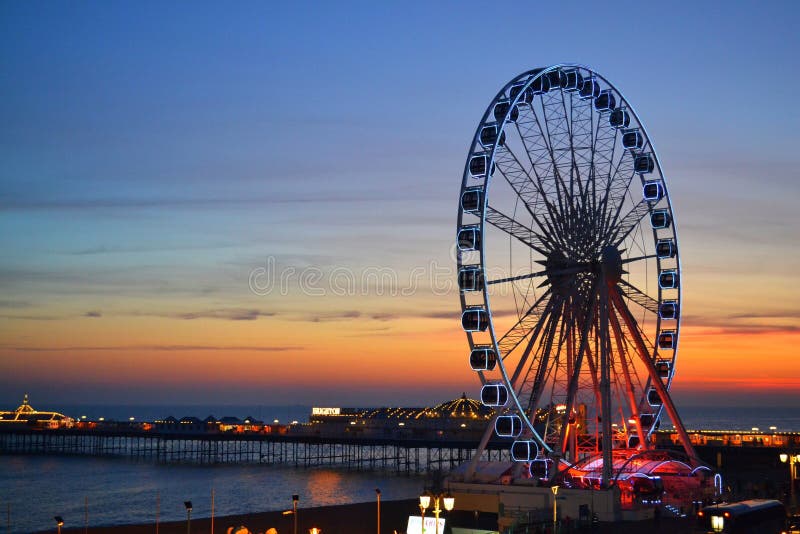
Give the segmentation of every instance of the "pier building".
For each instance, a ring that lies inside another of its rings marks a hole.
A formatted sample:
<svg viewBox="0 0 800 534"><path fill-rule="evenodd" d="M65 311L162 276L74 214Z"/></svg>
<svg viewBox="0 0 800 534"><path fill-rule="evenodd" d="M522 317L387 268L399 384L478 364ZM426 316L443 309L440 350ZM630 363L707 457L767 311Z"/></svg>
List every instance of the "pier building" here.
<svg viewBox="0 0 800 534"><path fill-rule="evenodd" d="M0 429L7 428L30 428L30 427L44 429L71 428L74 423L74 419L58 412L50 411L41 411L37 410L30 405L28 395L25 394L21 405L12 411L0 411Z"/></svg>

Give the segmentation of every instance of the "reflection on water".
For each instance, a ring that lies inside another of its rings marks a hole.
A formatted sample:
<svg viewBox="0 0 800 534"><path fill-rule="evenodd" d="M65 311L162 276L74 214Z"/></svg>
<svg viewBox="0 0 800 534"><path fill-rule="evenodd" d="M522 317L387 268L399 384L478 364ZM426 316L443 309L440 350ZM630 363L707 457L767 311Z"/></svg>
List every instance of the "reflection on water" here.
<svg viewBox="0 0 800 534"><path fill-rule="evenodd" d="M4 456L0 461L0 521L5 527L7 506L11 506L11 533L24 533L51 528L53 515L62 515L67 526L83 526L85 499L88 499L90 526L155 521L157 503L160 499L160 518L165 521L185 519L184 500L193 501L193 517L211 516L211 489L215 490L215 516L292 508L291 494L300 494L300 507L309 507L370 501L375 498L375 488L380 486L384 499L414 498L421 491L422 479L415 477L400 477L379 473L363 473L326 469L298 470L282 467L255 465L222 465L218 466L160 465L105 458L14 456Z"/></svg>

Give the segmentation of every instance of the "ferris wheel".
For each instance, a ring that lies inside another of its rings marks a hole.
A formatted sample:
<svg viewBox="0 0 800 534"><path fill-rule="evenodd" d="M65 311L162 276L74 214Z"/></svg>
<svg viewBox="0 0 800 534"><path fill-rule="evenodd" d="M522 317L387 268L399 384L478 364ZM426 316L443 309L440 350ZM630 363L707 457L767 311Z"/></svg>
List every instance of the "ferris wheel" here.
<svg viewBox="0 0 800 534"><path fill-rule="evenodd" d="M681 309L680 249L667 183L652 142L629 102L610 82L586 66L562 64L525 72L507 83L490 103L477 128L467 157L459 199L457 238L458 280L462 310L461 322L470 344L470 364L482 381L481 402L497 409L492 431L497 437L510 439L512 459L527 462L545 456L573 463L594 453L604 457L603 479L609 481L612 450L644 451L666 411L689 455L695 456L669 394L677 357Z"/></svg>

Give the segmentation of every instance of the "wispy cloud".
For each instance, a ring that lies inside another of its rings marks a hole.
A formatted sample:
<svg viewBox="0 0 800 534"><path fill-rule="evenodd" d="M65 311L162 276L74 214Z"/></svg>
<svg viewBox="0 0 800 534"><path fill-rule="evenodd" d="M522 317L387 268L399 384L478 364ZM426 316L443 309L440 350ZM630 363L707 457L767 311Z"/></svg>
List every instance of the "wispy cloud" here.
<svg viewBox="0 0 800 534"><path fill-rule="evenodd" d="M32 306L32 303L27 301L17 300L0 300L0 308L13 308L11 309L27 308Z"/></svg>
<svg viewBox="0 0 800 534"><path fill-rule="evenodd" d="M328 312L316 314L304 317L302 320L315 323L334 321L341 321L358 319L362 316L361 312L354 310L347 310L349 311L332 312Z"/></svg>
<svg viewBox="0 0 800 534"><path fill-rule="evenodd" d="M751 312L709 317L697 315L689 315L683 316L683 327L700 327L713 329L720 333L731 334L764 334L784 332L800 332L800 327L796 323L797 318L800 318L800 312L791 311L781 312Z"/></svg>
<svg viewBox="0 0 800 534"><path fill-rule="evenodd" d="M137 311L130 314L136 316L151 316L176 319L185 320L208 319L214 319L236 321L252 321L262 317L271 317L277 314L273 312L269 312L257 309L245 308L226 308L222 309L210 309L197 311L177 312L145 312Z"/></svg>
<svg viewBox="0 0 800 534"><path fill-rule="evenodd" d="M232 345L228 346L206 345L125 345L123 346L80 346L58 347L33 347L27 346L13 347L13 350L24 352L82 352L105 351L248 351L271 352L280 352L304 350L304 346L236 346Z"/></svg>
<svg viewBox="0 0 800 534"><path fill-rule="evenodd" d="M8 314L0 314L0 318L7 319L21 320L42 321L51 321L60 320L68 318L67 316L43 315L30 315Z"/></svg>
<svg viewBox="0 0 800 534"><path fill-rule="evenodd" d="M328 205L332 202L345 203L358 203L380 201L404 201L379 191L371 194L366 193L359 195L325 192L306 193L304 192L277 194L266 196L241 196L205 198L179 198L175 197L145 198L48 199L36 198L26 198L12 199L0 205L0 211L25 210L77 210L100 209L138 209L161 208L216 208L233 206L324 203Z"/></svg>
<svg viewBox="0 0 800 534"><path fill-rule="evenodd" d="M118 254L145 253L206 250L212 250L230 248L237 248L236 244L208 244L210 245L194 246L183 245L179 246L167 246L127 247L100 245L66 252L67 255L76 256L86 256L108 254Z"/></svg>

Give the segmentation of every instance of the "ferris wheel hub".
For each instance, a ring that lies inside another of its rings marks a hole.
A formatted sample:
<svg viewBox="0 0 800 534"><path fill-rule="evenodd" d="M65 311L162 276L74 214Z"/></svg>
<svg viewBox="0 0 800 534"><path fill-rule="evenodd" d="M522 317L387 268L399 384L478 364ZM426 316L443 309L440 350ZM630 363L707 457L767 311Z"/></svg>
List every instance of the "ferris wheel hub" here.
<svg viewBox="0 0 800 534"><path fill-rule="evenodd" d="M601 262L600 264L601 272L607 283L610 285L618 283L622 278L623 273L622 262L622 257L620 251L614 245L606 245L601 252Z"/></svg>

